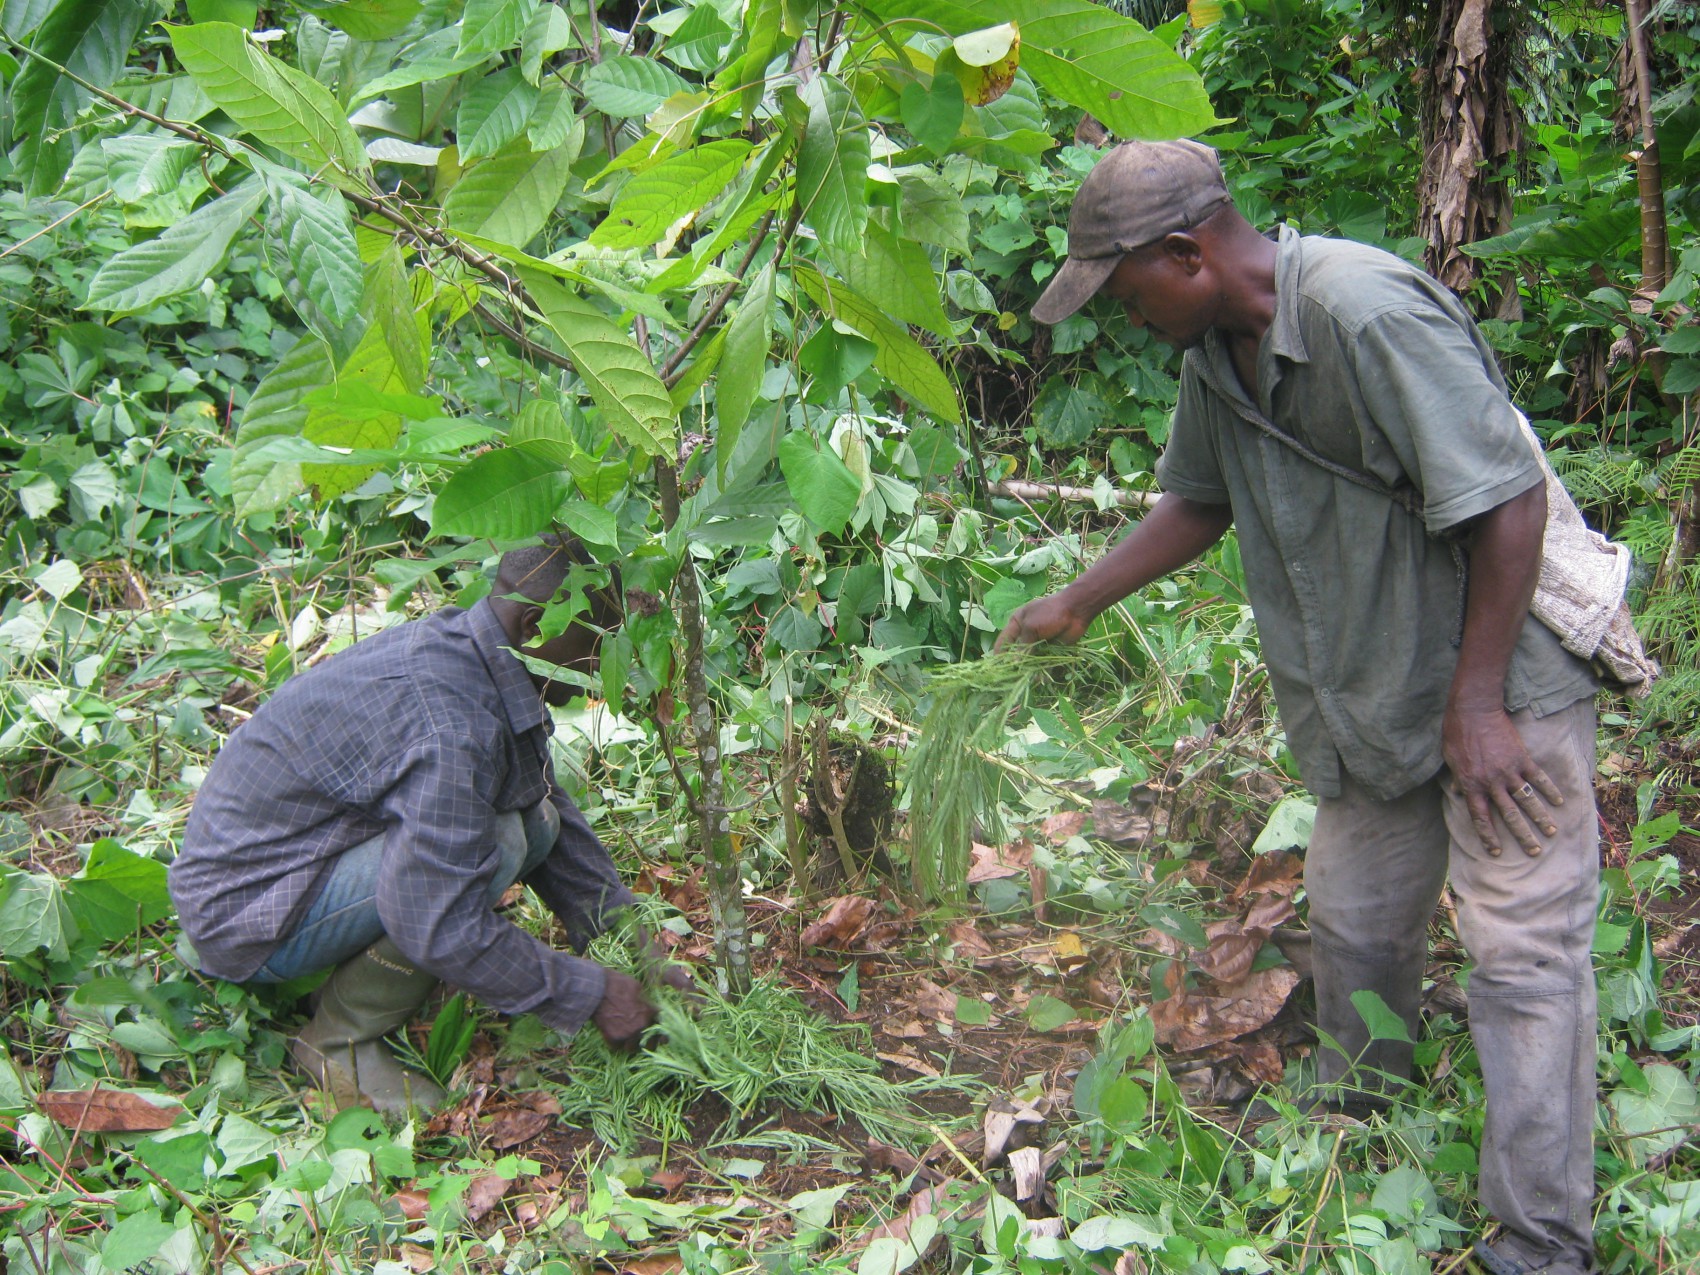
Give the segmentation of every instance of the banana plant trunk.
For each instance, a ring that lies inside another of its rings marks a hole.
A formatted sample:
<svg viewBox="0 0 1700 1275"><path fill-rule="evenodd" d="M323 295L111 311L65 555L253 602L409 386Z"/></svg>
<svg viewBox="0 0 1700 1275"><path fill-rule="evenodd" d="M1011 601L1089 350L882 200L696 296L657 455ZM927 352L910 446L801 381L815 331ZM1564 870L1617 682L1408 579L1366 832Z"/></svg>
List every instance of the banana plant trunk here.
<svg viewBox="0 0 1700 1275"><path fill-rule="evenodd" d="M1512 192L1507 169L1518 151L1523 121L1511 94L1509 69L1517 39L1516 6L1500 2L1500 21L1496 21L1494 0L1443 0L1431 9L1434 38L1422 116L1423 160L1418 193L1419 232L1427 239L1426 264L1433 275L1459 294L1477 285L1481 265L1463 251L1464 246L1509 230L1512 217ZM1497 301L1499 308L1516 305L1516 282L1508 280Z"/></svg>

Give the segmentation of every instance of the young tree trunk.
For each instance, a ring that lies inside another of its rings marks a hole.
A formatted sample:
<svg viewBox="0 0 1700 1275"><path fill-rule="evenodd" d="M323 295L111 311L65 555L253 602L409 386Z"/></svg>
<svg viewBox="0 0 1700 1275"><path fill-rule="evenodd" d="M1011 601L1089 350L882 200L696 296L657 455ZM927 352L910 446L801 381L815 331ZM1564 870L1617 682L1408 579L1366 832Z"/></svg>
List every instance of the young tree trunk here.
<svg viewBox="0 0 1700 1275"><path fill-rule="evenodd" d="M1515 45L1514 24L1494 22L1494 0L1442 0L1434 7L1435 37L1423 112L1423 162L1418 192L1420 233L1428 240L1426 263L1432 274L1460 294L1478 283L1481 264L1461 251L1463 246L1507 231L1512 221L1512 194L1506 171L1519 147L1523 122L1510 94L1509 70ZM1500 301L1514 303L1517 293L1514 279L1507 281Z"/></svg>
<svg viewBox="0 0 1700 1275"><path fill-rule="evenodd" d="M687 717L698 773L698 791L691 802L697 822L699 849L708 868L708 895L724 992L747 993L752 980L747 917L743 900L741 867L731 833L718 715L709 693L704 661L705 635L701 597L695 567L687 551L677 574L674 589L680 630L684 640L683 665ZM678 467L663 457L655 462L665 526L672 528L679 514Z"/></svg>
<svg viewBox="0 0 1700 1275"><path fill-rule="evenodd" d="M1652 108L1652 74L1646 34L1647 8L1645 0L1625 0L1627 60L1641 145L1635 161L1641 214L1642 256L1642 291L1655 296L1670 281L1671 267L1660 154Z"/></svg>

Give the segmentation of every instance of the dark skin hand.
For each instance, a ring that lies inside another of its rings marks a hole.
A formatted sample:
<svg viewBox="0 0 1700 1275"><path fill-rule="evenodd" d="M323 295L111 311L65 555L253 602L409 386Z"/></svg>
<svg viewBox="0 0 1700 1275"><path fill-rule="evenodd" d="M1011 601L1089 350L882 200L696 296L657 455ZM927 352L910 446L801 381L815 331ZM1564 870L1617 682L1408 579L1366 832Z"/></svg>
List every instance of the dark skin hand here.
<svg viewBox="0 0 1700 1275"><path fill-rule="evenodd" d="M610 969L606 974L606 985L603 997L592 1019L611 1048L623 1052L635 1050L643 1034L656 1020L656 1010L644 997L641 985L636 978Z"/></svg>
<svg viewBox="0 0 1700 1275"><path fill-rule="evenodd" d="M1541 854L1540 833L1550 837L1557 831L1550 810L1563 804L1565 796L1530 756L1504 708L1504 680L1536 584L1546 517L1545 487L1539 485L1482 515L1470 541L1470 571L1463 642L1443 721L1443 754L1450 773L1448 782L1462 795L1484 849L1497 858L1505 842L1494 813L1527 855Z"/></svg>
<svg viewBox="0 0 1700 1275"><path fill-rule="evenodd" d="M645 968L667 986L683 994L689 995L695 992L694 981L687 966L672 961L668 950L658 937L643 926L638 926L637 931L639 954Z"/></svg>

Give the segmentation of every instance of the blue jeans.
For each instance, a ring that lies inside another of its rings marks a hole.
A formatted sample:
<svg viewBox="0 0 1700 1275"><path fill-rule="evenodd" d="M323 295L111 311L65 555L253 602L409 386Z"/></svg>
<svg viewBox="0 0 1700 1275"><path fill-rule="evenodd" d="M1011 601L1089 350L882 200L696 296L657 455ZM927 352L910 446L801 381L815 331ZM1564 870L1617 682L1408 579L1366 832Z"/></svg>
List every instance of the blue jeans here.
<svg viewBox="0 0 1700 1275"><path fill-rule="evenodd" d="M376 893L387 837L381 834L343 853L297 929L287 937L250 981L264 983L279 983L338 966L385 936L376 903ZM532 871L548 856L559 834L559 813L547 798L531 810L510 812L497 817L496 832L501 864L487 890L486 899L493 906L509 886Z"/></svg>

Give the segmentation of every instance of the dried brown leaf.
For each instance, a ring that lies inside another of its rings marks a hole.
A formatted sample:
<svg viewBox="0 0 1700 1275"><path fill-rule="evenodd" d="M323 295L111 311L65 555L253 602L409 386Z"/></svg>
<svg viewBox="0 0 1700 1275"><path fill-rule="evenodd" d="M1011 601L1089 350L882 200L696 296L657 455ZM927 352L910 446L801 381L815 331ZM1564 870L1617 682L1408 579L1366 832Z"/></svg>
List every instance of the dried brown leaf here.
<svg viewBox="0 0 1700 1275"><path fill-rule="evenodd" d="M491 1149L500 1151L516 1146L541 1134L552 1123L549 1115L528 1108L510 1107L502 1110L495 1115L487 1140Z"/></svg>
<svg viewBox="0 0 1700 1275"><path fill-rule="evenodd" d="M520 1099L528 1108L546 1116L559 1116L562 1110L559 1100L552 1094L543 1090L538 1090L523 1095Z"/></svg>
<svg viewBox="0 0 1700 1275"><path fill-rule="evenodd" d="M1197 967L1219 983L1226 985L1238 983L1249 973L1262 944L1264 935L1242 933L1238 922L1229 921L1215 924L1207 929L1211 936L1209 946L1193 959Z"/></svg>
<svg viewBox="0 0 1700 1275"><path fill-rule="evenodd" d="M429 1197L426 1191L410 1188L398 1191L394 1194L393 1199L403 1216L409 1220L423 1220L428 1210Z"/></svg>
<svg viewBox="0 0 1700 1275"><path fill-rule="evenodd" d="M875 900L861 896L838 896L831 900L824 914L802 931L801 942L804 947L818 946L847 947L868 923L876 908Z"/></svg>
<svg viewBox="0 0 1700 1275"><path fill-rule="evenodd" d="M1025 840L1018 840L1000 849L977 843L972 844L972 861L965 880L970 884L1024 874L1032 862L1033 850L1031 843Z"/></svg>
<svg viewBox="0 0 1700 1275"><path fill-rule="evenodd" d="M1087 811L1077 810L1050 815L1042 821L1041 830L1050 841L1060 845L1082 832L1088 818Z"/></svg>
<svg viewBox="0 0 1700 1275"><path fill-rule="evenodd" d="M1246 875L1233 891L1231 897L1237 900L1261 893L1275 894L1290 898L1302 883L1303 861L1297 854L1283 851L1256 855Z"/></svg>
<svg viewBox="0 0 1700 1275"><path fill-rule="evenodd" d="M944 1022L954 1022L958 996L923 977L916 980L917 989L913 999L914 1008L922 1015Z"/></svg>
<svg viewBox="0 0 1700 1275"><path fill-rule="evenodd" d="M901 1039L916 1039L925 1037L928 1033L926 1028L919 1020L913 1019L881 1023L880 1030L882 1034Z"/></svg>
<svg viewBox="0 0 1700 1275"><path fill-rule="evenodd" d="M910 1053L898 1053L876 1052L876 1057L881 1060L906 1069L920 1075L936 1078L941 1074L937 1068Z"/></svg>
<svg viewBox="0 0 1700 1275"><path fill-rule="evenodd" d="M877 1227L865 1237L865 1244L881 1238L889 1238L902 1242L907 1241L916 1220L928 1214L936 1214L942 1222L949 1214L946 1210L952 1196L962 1188L956 1179L948 1179L943 1182L916 1192L904 1213ZM943 1237L944 1229L942 1225L934 1237L933 1244Z"/></svg>
<svg viewBox="0 0 1700 1275"><path fill-rule="evenodd" d="M404 1242L398 1246L399 1258L416 1275L424 1275L436 1266L436 1257L430 1250L416 1244Z"/></svg>
<svg viewBox="0 0 1700 1275"><path fill-rule="evenodd" d="M649 1180L651 1184L670 1196L683 1186L688 1178L686 1172L676 1169L658 1169L650 1175Z"/></svg>
<svg viewBox="0 0 1700 1275"><path fill-rule="evenodd" d="M1167 999L1153 1003L1151 1013L1159 1041L1183 1053L1243 1037L1270 1022L1280 1010L1299 979L1295 971L1283 966L1252 973L1232 989L1232 995L1206 996L1176 992Z"/></svg>
<svg viewBox="0 0 1700 1275"><path fill-rule="evenodd" d="M81 1091L44 1091L36 1098L42 1111L51 1119L65 1128L89 1133L158 1131L171 1127L183 1113L183 1108L174 1102L167 1105L157 1105L138 1093L96 1087Z"/></svg>
<svg viewBox="0 0 1700 1275"><path fill-rule="evenodd" d="M1091 814L1094 835L1101 839L1121 844L1142 842L1151 835L1152 828L1149 816L1141 814L1127 806L1107 799L1098 799L1093 802Z"/></svg>
<svg viewBox="0 0 1700 1275"><path fill-rule="evenodd" d="M1258 894L1243 920L1217 922L1206 928L1211 940L1207 949L1194 959L1199 968L1222 984L1236 984L1248 975L1260 950L1280 923L1296 915L1291 899L1282 895Z"/></svg>
<svg viewBox="0 0 1700 1275"><path fill-rule="evenodd" d="M948 928L948 933L958 955L974 958L991 955L993 950L989 942L980 933L972 920L962 920L954 923Z"/></svg>
<svg viewBox="0 0 1700 1275"><path fill-rule="evenodd" d="M621 1264L619 1268L621 1275L676 1275L684 1269L681 1259L677 1255L659 1254L637 1259L628 1259Z"/></svg>
<svg viewBox="0 0 1700 1275"><path fill-rule="evenodd" d="M493 1173L476 1176L461 1198L467 1220L471 1222L479 1222L514 1186L516 1181Z"/></svg>

